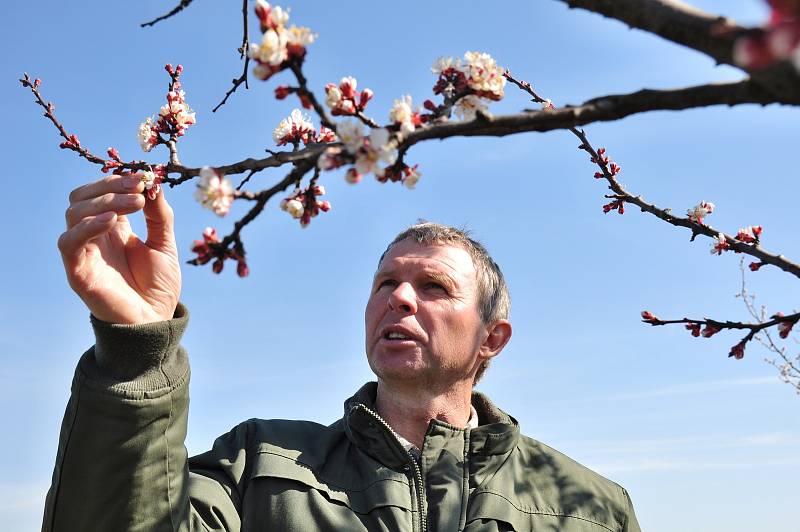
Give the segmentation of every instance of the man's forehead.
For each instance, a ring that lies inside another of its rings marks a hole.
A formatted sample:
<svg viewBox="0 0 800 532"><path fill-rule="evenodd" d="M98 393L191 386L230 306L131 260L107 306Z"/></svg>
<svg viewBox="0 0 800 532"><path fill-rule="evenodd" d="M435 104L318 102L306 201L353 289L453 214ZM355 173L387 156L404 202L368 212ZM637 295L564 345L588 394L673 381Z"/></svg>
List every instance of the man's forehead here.
<svg viewBox="0 0 800 532"><path fill-rule="evenodd" d="M420 244L411 240L404 240L394 245L386 254L380 264L376 275L384 272L393 270L404 264L414 264L423 269L440 270L450 274L459 274L465 276L474 276L475 268L470 254L461 245L444 243Z"/></svg>

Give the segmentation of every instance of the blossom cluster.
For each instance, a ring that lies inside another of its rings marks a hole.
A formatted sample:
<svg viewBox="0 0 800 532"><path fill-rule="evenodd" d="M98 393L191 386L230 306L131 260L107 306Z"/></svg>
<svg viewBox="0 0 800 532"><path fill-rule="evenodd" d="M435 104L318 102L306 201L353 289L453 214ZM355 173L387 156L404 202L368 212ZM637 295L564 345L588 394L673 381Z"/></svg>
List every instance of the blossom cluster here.
<svg viewBox="0 0 800 532"><path fill-rule="evenodd" d="M751 226L744 228L740 228L737 234L736 239L742 242L750 244L758 243L761 234L764 229L760 226Z"/></svg>
<svg viewBox="0 0 800 532"><path fill-rule="evenodd" d="M733 53L734 62L739 66L750 69L762 69L777 61L786 60L792 61L796 69L800 70L800 3L796 0L766 0L772 8L771 16L765 28L748 33L738 38L734 44Z"/></svg>
<svg viewBox="0 0 800 532"><path fill-rule="evenodd" d="M625 201L620 198L606 204L602 208L604 213L608 213L615 210L620 214L624 214L624 205Z"/></svg>
<svg viewBox="0 0 800 532"><path fill-rule="evenodd" d="M780 338L785 339L787 338L796 322L794 321L781 321L778 325L778 330ZM772 316L773 319L782 318L785 316L781 311Z"/></svg>
<svg viewBox="0 0 800 532"><path fill-rule="evenodd" d="M210 210L219 216L225 216L230 210L234 197L234 190L229 179L216 169L206 166L201 168L199 175L200 179L195 192L195 199L205 208Z"/></svg>
<svg viewBox="0 0 800 532"><path fill-rule="evenodd" d="M266 80L276 73L288 67L292 60L302 62L306 53L306 47L315 41L316 36L308 27L286 26L289 19L289 11L278 6L273 6L262 0L256 0L255 12L260 22L260 27L263 34L261 43L251 43L248 49L248 56L257 63L252 73L261 80Z"/></svg>
<svg viewBox="0 0 800 532"><path fill-rule="evenodd" d="M365 137L362 124L354 121L347 121L337 124L337 134L347 150L355 159L355 170L360 174L373 173L379 178L383 177L387 166L392 165L397 161L397 150L391 139L391 133L385 128L373 128Z"/></svg>
<svg viewBox="0 0 800 532"><path fill-rule="evenodd" d="M326 103L331 109L331 113L335 116L345 115L343 116L354 115L364 111L368 102L373 98L374 94L372 90L367 88L361 91L357 91L357 79L350 76L342 78L338 85L331 83L326 84L325 88L326 98Z"/></svg>
<svg viewBox="0 0 800 532"><path fill-rule="evenodd" d="M590 159L591 162L600 166L603 171L607 171L612 177L616 177L621 171L621 167L615 162L611 161L609 157L606 154L606 149L602 147L597 149L597 156L591 156ZM600 171L594 173L594 178L599 179L605 177L605 173Z"/></svg>
<svg viewBox="0 0 800 532"><path fill-rule="evenodd" d="M234 259L237 263L237 274L241 277L246 277L249 273L249 268L242 253L234 249L220 250L219 247L220 242L216 230L208 226L203 233L203 240L194 240L191 251L197 254L197 257L188 262L195 265L202 265L207 263L213 259L216 259L212 265L212 270L216 273L220 273L223 269L225 259Z"/></svg>
<svg viewBox="0 0 800 532"><path fill-rule="evenodd" d="M462 120L471 120L475 118L478 112L487 113L489 101L497 101L503 98L506 81L503 70L489 54L478 52L465 52L463 60L450 57L439 57L430 70L439 77L433 88L434 94L444 94L448 97L456 98L454 113Z"/></svg>
<svg viewBox="0 0 800 532"><path fill-rule="evenodd" d="M144 184L145 189L145 193L148 199L153 200L157 197L161 189L161 184L166 174L166 167L163 165L155 165L150 168L152 169L140 173L142 174L141 180Z"/></svg>
<svg viewBox="0 0 800 532"><path fill-rule="evenodd" d="M300 221L300 225L304 228L308 226L312 218L317 216L320 211L327 212L330 210L331 206L330 202L317 200L317 197L325 194L324 186L313 184L305 189L297 188L292 195L283 199L280 205L281 209Z"/></svg>
<svg viewBox="0 0 800 532"><path fill-rule="evenodd" d="M730 249L730 246L725 235L720 232L714 238L712 242L711 247L710 253L713 254L721 255L723 251Z"/></svg>
<svg viewBox="0 0 800 532"><path fill-rule="evenodd" d="M429 115L422 115L419 110L413 110L412 96L408 95L404 95L400 99L396 99L389 113L389 118L402 134L407 134L414 131L415 128L426 122Z"/></svg>
<svg viewBox="0 0 800 532"><path fill-rule="evenodd" d="M273 139L279 147L288 144L292 144L296 147L301 142L305 145L313 142L320 143L327 143L336 141L336 136L334 132L322 125L318 134L308 115L303 114L300 109L294 109L289 116L280 122L273 132Z"/></svg>
<svg viewBox="0 0 800 532"><path fill-rule="evenodd" d="M703 224L704 219L714 211L715 205L710 202L702 201L697 205L687 211L687 216L690 220L699 224Z"/></svg>
<svg viewBox="0 0 800 532"><path fill-rule="evenodd" d="M735 238L741 242L749 244L757 244L763 231L762 226L749 226L744 228L740 228ZM711 254L721 255L723 251L729 250L732 247L723 233L719 233L714 238L710 249ZM751 271L757 271L764 263L753 263L749 265Z"/></svg>
<svg viewBox="0 0 800 532"><path fill-rule="evenodd" d="M167 95L167 103L161 107L157 117L149 117L138 126L138 140L143 151L150 152L157 144L166 143L160 135L164 134L173 139L184 135L188 127L196 123L196 114L185 101L185 93L181 88L179 77L184 67L179 65L173 69L172 65L168 64L164 67L172 77L173 81Z"/></svg>

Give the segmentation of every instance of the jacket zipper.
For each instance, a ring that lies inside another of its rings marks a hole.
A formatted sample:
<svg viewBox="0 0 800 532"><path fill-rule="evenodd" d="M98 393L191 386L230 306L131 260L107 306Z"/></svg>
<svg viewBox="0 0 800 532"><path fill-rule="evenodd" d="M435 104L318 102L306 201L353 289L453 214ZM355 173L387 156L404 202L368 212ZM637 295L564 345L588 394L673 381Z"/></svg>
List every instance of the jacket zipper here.
<svg viewBox="0 0 800 532"><path fill-rule="evenodd" d="M423 480L419 466L409 451L403 448L396 436L396 434L389 424L379 415L371 409L360 403L353 407L353 410L357 408L361 408L372 417L394 437L396 442L404 451L415 473L415 484L417 495L417 502L419 510L420 520L420 531L425 532L427 528L427 517L424 511L424 507L423 502L425 499Z"/></svg>

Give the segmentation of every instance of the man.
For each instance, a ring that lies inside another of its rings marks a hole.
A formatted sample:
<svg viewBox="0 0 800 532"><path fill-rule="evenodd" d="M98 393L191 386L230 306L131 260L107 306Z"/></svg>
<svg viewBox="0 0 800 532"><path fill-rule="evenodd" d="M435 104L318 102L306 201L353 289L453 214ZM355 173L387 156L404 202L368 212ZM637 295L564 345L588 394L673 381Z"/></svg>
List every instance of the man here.
<svg viewBox="0 0 800 532"><path fill-rule="evenodd" d="M502 273L483 247L459 230L434 224L419 224L398 235L379 262L365 312L367 357L378 383L368 383L345 403L344 417L329 427L306 421L249 420L217 439L211 451L187 460L184 445L188 404L188 360L178 343L187 323L187 310L178 303L180 280L171 209L162 195L146 203L138 176L111 176L73 191L66 215L68 228L58 241L70 284L90 309L97 342L79 361L61 433L52 486L47 497L43 531L195 530L290 531L334 530L439 531L561 530L566 531L639 531L631 503L625 490L539 442L520 435L518 423L471 387L512 336L507 316L510 303ZM147 223L147 242L140 242L124 217L142 209Z"/></svg>

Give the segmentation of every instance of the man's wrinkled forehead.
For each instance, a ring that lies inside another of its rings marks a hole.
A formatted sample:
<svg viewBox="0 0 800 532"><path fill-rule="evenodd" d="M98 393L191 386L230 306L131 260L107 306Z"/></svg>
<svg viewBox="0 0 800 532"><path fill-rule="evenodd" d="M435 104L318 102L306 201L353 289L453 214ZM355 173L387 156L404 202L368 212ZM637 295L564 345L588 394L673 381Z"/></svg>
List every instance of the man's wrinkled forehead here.
<svg viewBox="0 0 800 532"><path fill-rule="evenodd" d="M406 239L396 243L386 251L379 264L374 276L383 275L389 270L395 270L398 264L407 259L420 259L420 262L427 262L430 266L438 263L445 272L451 275L457 275L474 278L476 273L473 259L467 250L462 245L446 243L425 243L421 244L411 239ZM453 250L456 252L443 255L441 250Z"/></svg>

